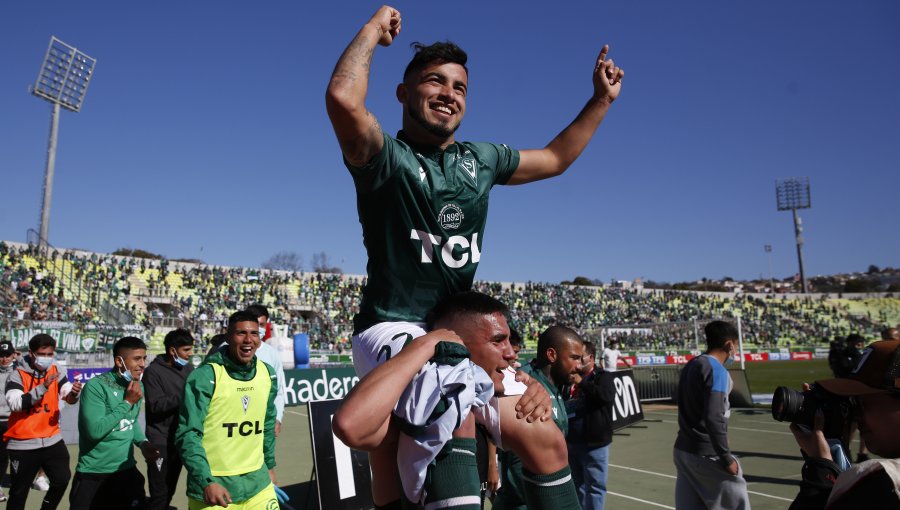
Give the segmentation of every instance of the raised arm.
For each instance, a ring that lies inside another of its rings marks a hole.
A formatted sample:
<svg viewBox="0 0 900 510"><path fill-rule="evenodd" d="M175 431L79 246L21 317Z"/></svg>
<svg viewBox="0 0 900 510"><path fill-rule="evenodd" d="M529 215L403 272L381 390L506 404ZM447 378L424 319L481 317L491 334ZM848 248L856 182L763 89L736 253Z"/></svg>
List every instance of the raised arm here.
<svg viewBox="0 0 900 510"><path fill-rule="evenodd" d="M594 94L572 123L556 136L544 149L520 151L520 162L518 167L507 184L520 184L548 178L562 174L583 151L606 114L610 106L619 94L624 71L615 65L612 59L606 59L609 49L608 45L604 45L598 57L593 73Z"/></svg>
<svg viewBox="0 0 900 510"><path fill-rule="evenodd" d="M363 166L383 148L383 137L381 128L373 114L366 109L365 100L367 93L370 65L376 44L389 46L400 30L401 20L399 11L389 6L383 6L375 14L361 29L342 54L334 69L326 94L326 107L344 156L351 165L359 167Z"/></svg>

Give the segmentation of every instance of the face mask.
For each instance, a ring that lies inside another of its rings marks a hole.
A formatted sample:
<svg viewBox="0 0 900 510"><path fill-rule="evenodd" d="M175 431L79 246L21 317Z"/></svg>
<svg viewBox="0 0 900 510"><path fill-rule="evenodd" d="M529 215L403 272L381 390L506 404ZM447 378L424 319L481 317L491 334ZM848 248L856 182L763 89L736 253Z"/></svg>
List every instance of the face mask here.
<svg viewBox="0 0 900 510"><path fill-rule="evenodd" d="M187 359L183 359L177 356L176 355L173 359L176 365L182 367L186 365L187 365L188 361Z"/></svg>
<svg viewBox="0 0 900 510"><path fill-rule="evenodd" d="M728 366L734 363L734 353L733 349L731 349L727 351L727 356L723 364L724 366Z"/></svg>
<svg viewBox="0 0 900 510"><path fill-rule="evenodd" d="M259 335L261 341L265 336L266 328L264 327L259 327Z"/></svg>
<svg viewBox="0 0 900 510"><path fill-rule="evenodd" d="M118 357L118 359L122 360L123 369L120 371L120 375L124 378L126 382L131 383L134 379L134 378L130 370L126 370L124 360L122 357ZM138 379L140 381L143 376L143 371Z"/></svg>
<svg viewBox="0 0 900 510"><path fill-rule="evenodd" d="M34 364L37 369L41 371L45 371L50 368L56 356L34 356Z"/></svg>

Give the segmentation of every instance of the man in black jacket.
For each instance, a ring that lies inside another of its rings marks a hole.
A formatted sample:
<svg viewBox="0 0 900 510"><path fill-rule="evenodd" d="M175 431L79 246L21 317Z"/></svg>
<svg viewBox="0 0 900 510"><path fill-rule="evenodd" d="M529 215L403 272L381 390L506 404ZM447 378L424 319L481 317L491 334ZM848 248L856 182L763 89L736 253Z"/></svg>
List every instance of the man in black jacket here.
<svg viewBox="0 0 900 510"><path fill-rule="evenodd" d="M147 469L150 497L146 510L164 510L168 509L176 488L183 464L174 442L178 419L186 378L194 368L190 361L193 354L194 340L189 331L182 329L177 329L168 333L164 338L165 355L156 357L150 365L145 369L143 379L146 407L146 435L151 444L159 450L160 456L153 461L148 460Z"/></svg>
<svg viewBox="0 0 900 510"><path fill-rule="evenodd" d="M566 437L572 474L583 510L603 510L607 490L608 462L613 430L612 423L612 409L615 397L614 375L595 364L596 346L590 342L585 342L585 349L582 374L565 392L566 406L569 422L569 433Z"/></svg>

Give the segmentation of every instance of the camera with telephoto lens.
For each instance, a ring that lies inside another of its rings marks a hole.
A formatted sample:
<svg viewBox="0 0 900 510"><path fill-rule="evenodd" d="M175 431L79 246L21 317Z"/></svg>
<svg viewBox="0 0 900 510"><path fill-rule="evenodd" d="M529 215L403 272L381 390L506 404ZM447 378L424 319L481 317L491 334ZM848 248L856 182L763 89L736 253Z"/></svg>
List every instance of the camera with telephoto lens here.
<svg viewBox="0 0 900 510"><path fill-rule="evenodd" d="M849 397L843 397L832 394L817 384L812 384L809 390L801 392L784 386L777 387L773 395L772 404L772 414L774 419L781 422L788 421L795 424L806 426L810 430L814 430L814 422L817 411L821 410L824 416L823 434L826 438L841 440L850 424L853 408L853 400Z"/></svg>

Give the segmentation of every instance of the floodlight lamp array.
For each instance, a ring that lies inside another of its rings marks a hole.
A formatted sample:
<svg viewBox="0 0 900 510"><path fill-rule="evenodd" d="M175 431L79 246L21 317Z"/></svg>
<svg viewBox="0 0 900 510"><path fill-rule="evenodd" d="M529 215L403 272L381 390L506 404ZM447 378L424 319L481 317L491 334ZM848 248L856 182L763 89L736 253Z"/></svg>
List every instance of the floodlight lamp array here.
<svg viewBox="0 0 900 510"><path fill-rule="evenodd" d="M35 95L74 112L79 111L83 103L90 80L97 60L90 57L52 36L33 91Z"/></svg>
<svg viewBox="0 0 900 510"><path fill-rule="evenodd" d="M811 207L809 177L803 177L801 178L790 178L776 181L776 190L777 208L779 211L788 210L805 209Z"/></svg>

